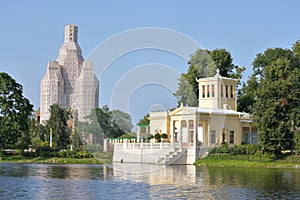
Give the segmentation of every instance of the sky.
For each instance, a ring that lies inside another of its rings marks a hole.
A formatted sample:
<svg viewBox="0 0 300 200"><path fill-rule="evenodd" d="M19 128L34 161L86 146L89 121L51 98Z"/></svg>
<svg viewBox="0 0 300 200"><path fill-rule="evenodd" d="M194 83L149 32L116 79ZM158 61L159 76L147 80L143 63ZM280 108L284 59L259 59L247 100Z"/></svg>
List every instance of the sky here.
<svg viewBox="0 0 300 200"><path fill-rule="evenodd" d="M131 114L135 123L152 109L170 109L177 105L174 94L174 82L181 73L185 73L188 67L188 58L176 53L175 48L189 49L179 38L196 43L203 48L208 49L225 48L231 53L235 65L247 67L243 78L244 82L252 71L252 63L256 55L263 52L268 48L278 47L289 48L300 38L300 1L260 1L256 0L246 1L218 1L214 0L210 1L173 1L169 0L161 1L156 0L148 1L87 1L61 1L57 0L47 1L33 1L1 0L0 5L0 71L7 72L19 83L23 85L24 94L34 106L34 110L39 108L39 93L40 82L46 71L48 62L57 58L59 49L63 45L64 27L71 22L79 27L78 42L83 52L83 58L92 60L96 58L94 65L96 74L100 81L100 106L108 105L113 109L120 109ZM166 48L154 45L155 48L148 48L143 44L138 44L143 48L132 49L119 54L105 67L100 62L109 57L109 50L123 50L138 41L139 37L149 38L148 42L153 43L156 39L150 34L152 30L157 30L161 33L168 32L165 38L168 43ZM146 34L141 36L136 33L140 30L146 30ZM126 40L126 33L132 36L131 40Z"/></svg>

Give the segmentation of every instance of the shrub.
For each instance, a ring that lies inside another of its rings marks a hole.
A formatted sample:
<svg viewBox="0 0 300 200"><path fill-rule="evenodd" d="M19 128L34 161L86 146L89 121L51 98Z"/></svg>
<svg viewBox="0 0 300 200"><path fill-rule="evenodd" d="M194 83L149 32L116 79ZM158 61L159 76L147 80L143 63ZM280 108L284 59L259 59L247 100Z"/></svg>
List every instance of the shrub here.
<svg viewBox="0 0 300 200"><path fill-rule="evenodd" d="M150 134L148 137L149 141L150 140L155 137L154 136L154 135Z"/></svg>
<svg viewBox="0 0 300 200"><path fill-rule="evenodd" d="M243 155L250 154L254 155L256 152L260 150L260 146L258 145L251 144L245 145L236 145L232 147L228 147L228 144L222 144L222 146L220 147L215 147L210 150L210 154L228 154L228 153L232 155Z"/></svg>
<svg viewBox="0 0 300 200"><path fill-rule="evenodd" d="M158 143L159 142L161 141L161 135L158 133L156 133L154 137Z"/></svg>
<svg viewBox="0 0 300 200"><path fill-rule="evenodd" d="M247 154L247 150L246 146L242 145L237 146L237 145L234 146L229 149L231 155L242 155Z"/></svg>
<svg viewBox="0 0 300 200"><path fill-rule="evenodd" d="M37 148L36 152L38 156L45 157L52 157L56 155L56 151L58 151L54 148L50 148L49 146L39 146L41 147Z"/></svg>

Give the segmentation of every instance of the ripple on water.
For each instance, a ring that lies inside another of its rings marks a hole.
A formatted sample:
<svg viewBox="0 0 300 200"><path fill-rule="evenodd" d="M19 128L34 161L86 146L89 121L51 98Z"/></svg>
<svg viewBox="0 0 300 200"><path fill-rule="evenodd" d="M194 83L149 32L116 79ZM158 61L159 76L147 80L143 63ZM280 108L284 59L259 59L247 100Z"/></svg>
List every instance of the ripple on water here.
<svg viewBox="0 0 300 200"><path fill-rule="evenodd" d="M10 164L0 163L0 199L300 199L300 170L252 169L202 167L186 166L169 166L129 165L116 166L100 165L54 165Z"/></svg>

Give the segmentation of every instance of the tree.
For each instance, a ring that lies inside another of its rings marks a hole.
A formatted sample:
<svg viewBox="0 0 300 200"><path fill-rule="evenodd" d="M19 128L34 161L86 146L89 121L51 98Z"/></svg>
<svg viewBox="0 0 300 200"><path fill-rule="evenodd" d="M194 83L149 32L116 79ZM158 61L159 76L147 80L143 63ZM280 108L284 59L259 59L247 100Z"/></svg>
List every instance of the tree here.
<svg viewBox="0 0 300 200"><path fill-rule="evenodd" d="M293 149L297 151L299 155L300 149L300 130L296 130L295 132L294 141L295 144Z"/></svg>
<svg viewBox="0 0 300 200"><path fill-rule="evenodd" d="M77 130L75 130L72 135L72 142L71 142L73 146L75 149L78 148L82 147L83 143L80 137L80 135L79 135Z"/></svg>
<svg viewBox="0 0 300 200"><path fill-rule="evenodd" d="M149 113L147 114L142 118L144 119L139 119L141 120L137 123L140 124L145 124L149 125L150 123L150 119L149 121L150 114Z"/></svg>
<svg viewBox="0 0 300 200"><path fill-rule="evenodd" d="M274 154L276 159L280 155L282 150L291 149L294 141L294 135L293 131L300 125L299 115L300 101L299 102L300 95L299 91L300 85L300 67L299 62L296 57L296 53L288 49L274 48L276 49L268 49L262 54L258 54L253 63L254 71L252 78L255 77L257 82L252 85L256 86L247 90L253 92L254 103L251 110L254 116L255 125L259 130L260 140L266 151Z"/></svg>
<svg viewBox="0 0 300 200"><path fill-rule="evenodd" d="M11 77L7 73L1 72L0 75L0 148L12 148L16 147L21 149L28 148L29 144L31 143L29 133L29 122L33 107L30 103L28 99L23 96L23 87L19 84Z"/></svg>
<svg viewBox="0 0 300 200"><path fill-rule="evenodd" d="M252 111L252 106L254 105L256 96L256 91L259 87L259 84L256 76L250 76L250 77L247 82L247 84L243 83L242 86L243 87L239 90L238 91L238 99L237 104L238 108L237 109L238 111L242 111L247 113L251 113Z"/></svg>
<svg viewBox="0 0 300 200"><path fill-rule="evenodd" d="M126 133L130 133L131 130L133 126L132 124L132 120L130 115L119 110L113 110L112 113L112 117L113 123L117 125L117 129L121 132ZM116 127L115 125L114 127Z"/></svg>
<svg viewBox="0 0 300 200"><path fill-rule="evenodd" d="M101 108L97 108L92 110L91 114L86 117L87 122L79 122L78 126L78 130L80 133L84 133L88 134L93 133L94 137L96 143L101 142L103 141L104 137L104 136L109 138L114 137L118 137L125 133L131 132L130 131L132 127L132 122L131 117L130 115L119 110L116 110L110 111L108 106L106 105Z"/></svg>
<svg viewBox="0 0 300 200"><path fill-rule="evenodd" d="M50 106L50 114L51 112L50 118L46 121L47 137L47 141L50 137L51 132L52 136L53 146L57 147L58 150L65 149L67 149L71 142L70 137L71 131L68 126L67 121L72 118L71 117L70 111L66 109L62 109L59 105L55 104Z"/></svg>
<svg viewBox="0 0 300 200"><path fill-rule="evenodd" d="M110 116L104 112L101 108L95 108L94 110L93 108L90 114L91 115L86 116L85 119L87 121L83 122L79 122L78 126L78 130L80 134L81 135L85 135L83 136L88 137L91 133L93 136L93 143L99 143L102 145L103 139L104 141L105 136L104 132L108 130L106 129L110 129L108 125L107 124L110 120ZM99 117L103 119L99 123ZM109 109L105 107L104 110L108 111Z"/></svg>
<svg viewBox="0 0 300 200"><path fill-rule="evenodd" d="M222 76L240 79L245 68L236 66L233 64L233 60L231 54L225 49L216 49L211 51L199 49L192 55L188 63L190 65L186 74L182 74L179 80L179 87L175 94L178 100L178 104L187 104L190 106L198 106L199 90L198 83L195 78L201 78L210 77L215 75L217 67L220 71L220 75Z"/></svg>
<svg viewBox="0 0 300 200"><path fill-rule="evenodd" d="M182 74L179 79L179 85L178 89L174 95L177 97L178 103L179 104L183 103L184 104L190 106L198 106L198 101L196 93L200 93L198 89L194 89L193 85L188 81L187 76L186 74Z"/></svg>
<svg viewBox="0 0 300 200"><path fill-rule="evenodd" d="M99 124L105 136L106 135L108 137L116 137L116 134L114 132L115 129L112 117L112 114L107 105L106 105L101 108L96 108L96 114L98 121Z"/></svg>
<svg viewBox="0 0 300 200"><path fill-rule="evenodd" d="M264 68L279 59L284 58L285 58L294 62L294 58L295 58L293 51L289 50L290 49L275 48L273 49L269 48L263 53L261 53L257 54L255 59L253 62L253 74L252 74L247 82L247 84L243 84L242 88L238 92L238 110L240 111L249 112L251 113L253 109L250 108L253 107L257 97L256 91L261 87L261 80L264 79L265 74L264 73Z"/></svg>
<svg viewBox="0 0 300 200"><path fill-rule="evenodd" d="M41 146L42 142L44 142L46 141L45 136L46 131L46 127L41 124L34 119L32 119L30 125L30 132L32 144L33 147L36 148Z"/></svg>

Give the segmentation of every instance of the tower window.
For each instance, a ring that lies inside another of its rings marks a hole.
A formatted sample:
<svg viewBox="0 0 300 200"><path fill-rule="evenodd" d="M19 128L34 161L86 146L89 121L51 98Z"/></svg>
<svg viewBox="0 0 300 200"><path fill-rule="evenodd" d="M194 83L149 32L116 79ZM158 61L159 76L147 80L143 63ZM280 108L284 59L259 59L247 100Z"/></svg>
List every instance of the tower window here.
<svg viewBox="0 0 300 200"><path fill-rule="evenodd" d="M221 84L221 97L225 96L223 94L223 84Z"/></svg>
<svg viewBox="0 0 300 200"><path fill-rule="evenodd" d="M207 97L210 97L210 88L208 84L207 87Z"/></svg>
<svg viewBox="0 0 300 200"><path fill-rule="evenodd" d="M230 85L230 98L233 98L234 96L233 85Z"/></svg>
<svg viewBox="0 0 300 200"><path fill-rule="evenodd" d="M215 97L215 94L214 85L212 85L212 97Z"/></svg>
<svg viewBox="0 0 300 200"><path fill-rule="evenodd" d="M202 89L202 98L205 98L205 86L203 84Z"/></svg>
<svg viewBox="0 0 300 200"><path fill-rule="evenodd" d="M226 98L228 98L228 85L226 85L225 88Z"/></svg>

